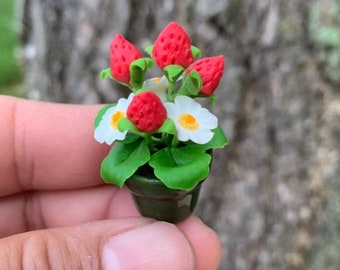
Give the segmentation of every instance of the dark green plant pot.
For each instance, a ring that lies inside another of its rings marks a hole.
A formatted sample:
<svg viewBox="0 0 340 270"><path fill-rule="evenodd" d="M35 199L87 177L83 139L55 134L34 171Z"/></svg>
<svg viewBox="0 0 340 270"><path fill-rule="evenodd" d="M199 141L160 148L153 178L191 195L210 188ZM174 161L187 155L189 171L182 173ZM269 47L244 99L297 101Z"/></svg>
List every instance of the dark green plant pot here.
<svg viewBox="0 0 340 270"><path fill-rule="evenodd" d="M143 216L148 217L167 222L176 223L184 220L192 214L196 206L198 199L202 182L202 181L194 188L191 190L185 190L171 189L165 186L161 181L154 177L150 177L138 175L135 175L125 182L127 186L131 191L137 208Z"/></svg>

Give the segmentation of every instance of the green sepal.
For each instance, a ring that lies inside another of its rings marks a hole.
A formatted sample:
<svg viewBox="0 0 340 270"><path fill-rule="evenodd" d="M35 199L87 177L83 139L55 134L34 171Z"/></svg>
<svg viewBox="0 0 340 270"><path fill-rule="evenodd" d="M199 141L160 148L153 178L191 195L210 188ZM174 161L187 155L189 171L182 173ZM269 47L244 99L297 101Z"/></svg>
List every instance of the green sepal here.
<svg viewBox="0 0 340 270"><path fill-rule="evenodd" d="M209 165L211 160L211 156L205 152L203 148L199 145L189 145L178 148L165 148L151 156L149 163L150 166L154 168L154 174L168 187L174 189L190 190L195 187L198 183L206 178L209 174L210 170Z"/></svg>
<svg viewBox="0 0 340 270"><path fill-rule="evenodd" d="M201 146L206 150L217 148L222 148L224 147L229 143L228 139L225 134L221 127L218 127L212 130L212 131L214 134L213 138L207 143Z"/></svg>
<svg viewBox="0 0 340 270"><path fill-rule="evenodd" d="M141 138L138 140L128 144L124 144L117 141L114 146L110 151L103 161L101 165L101 176L103 180L107 183L118 185L120 187L122 187L127 179L129 179L137 170L141 166L148 162L150 158L150 152L145 140Z"/></svg>
<svg viewBox="0 0 340 270"><path fill-rule="evenodd" d="M182 66L178 65L169 65L164 68L164 73L166 77L170 82L174 82L181 76L185 69Z"/></svg>
<svg viewBox="0 0 340 270"><path fill-rule="evenodd" d="M103 116L108 109L116 105L117 104L109 104L107 105L106 105L99 110L94 120L94 128L97 128L99 125L100 121L101 121Z"/></svg>
<svg viewBox="0 0 340 270"><path fill-rule="evenodd" d="M153 61L149 58L139 58L141 59L134 60L130 65L130 84L132 88L132 89L136 90L141 88L144 82L144 76L147 70L147 69L151 69L153 65Z"/></svg>
<svg viewBox="0 0 340 270"><path fill-rule="evenodd" d="M152 56L153 45L150 45L146 47L144 51L149 55Z"/></svg>
<svg viewBox="0 0 340 270"><path fill-rule="evenodd" d="M137 128L128 118L125 117L121 118L118 122L118 130L121 132L127 131L131 131L137 133L135 132L139 132L139 130Z"/></svg>
<svg viewBox="0 0 340 270"><path fill-rule="evenodd" d="M215 105L217 100L216 101L216 96L213 94L209 96L210 103L213 105Z"/></svg>
<svg viewBox="0 0 340 270"><path fill-rule="evenodd" d="M202 53L200 49L194 46L191 46L191 50L193 55L195 59L198 58L200 58L202 55Z"/></svg>
<svg viewBox="0 0 340 270"><path fill-rule="evenodd" d="M185 95L189 96L194 97L198 96L200 91L202 87L202 81L201 77L197 71L193 70L184 78L184 79L183 83L177 94L180 95Z"/></svg>
<svg viewBox="0 0 340 270"><path fill-rule="evenodd" d="M150 91L150 90L142 88L137 90L136 89L135 94L139 94L143 92Z"/></svg>
<svg viewBox="0 0 340 270"><path fill-rule="evenodd" d="M110 67L106 68L102 70L101 69L100 76L100 77L102 80L106 78L107 77L111 78L109 79L114 79L112 76Z"/></svg>
<svg viewBox="0 0 340 270"><path fill-rule="evenodd" d="M177 132L175 124L170 118L167 118L162 125L155 133L165 133L175 135Z"/></svg>
<svg viewBox="0 0 340 270"><path fill-rule="evenodd" d="M102 80L106 78L107 77L108 77L118 83L126 87L130 88L130 85L127 84L118 80L117 80L113 77L112 76L111 69L109 68L105 68L107 69L103 69L100 73L100 77Z"/></svg>

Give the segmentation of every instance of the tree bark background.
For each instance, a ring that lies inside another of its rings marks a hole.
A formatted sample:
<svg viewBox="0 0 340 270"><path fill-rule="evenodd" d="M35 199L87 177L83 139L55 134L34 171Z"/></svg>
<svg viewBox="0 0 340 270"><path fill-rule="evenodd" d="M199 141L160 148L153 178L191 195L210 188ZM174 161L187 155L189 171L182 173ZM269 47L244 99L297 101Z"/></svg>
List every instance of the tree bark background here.
<svg viewBox="0 0 340 270"><path fill-rule="evenodd" d="M109 80L100 81L98 73L109 64L109 44L115 33L120 32L141 49L152 43L157 35L168 22L174 20L182 24L192 37L192 43L202 49L204 55L225 54L227 59L227 69L217 93L218 106L210 108L219 118L230 140L230 144L224 151L216 151L213 173L205 185L197 214L220 235L224 248L220 269L340 269L340 220L339 216L340 206L340 168L339 164L340 146L340 119L339 78L327 57L320 57L339 50L340 44L324 42L316 35L326 22L340 25L339 18L329 10L340 4L333 0L257 0L189 0L185 1L165 0L160 1L78 0L22 0L22 37L28 97L56 102L87 103L112 102L127 93ZM340 60L334 64L338 69Z"/></svg>

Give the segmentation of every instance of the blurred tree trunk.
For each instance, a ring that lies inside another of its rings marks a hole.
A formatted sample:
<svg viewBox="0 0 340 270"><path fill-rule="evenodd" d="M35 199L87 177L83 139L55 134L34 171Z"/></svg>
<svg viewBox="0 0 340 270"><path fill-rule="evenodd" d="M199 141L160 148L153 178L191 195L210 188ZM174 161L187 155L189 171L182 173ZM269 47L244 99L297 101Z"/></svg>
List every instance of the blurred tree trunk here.
<svg viewBox="0 0 340 270"><path fill-rule="evenodd" d="M334 92L337 82L325 76L325 65L318 60L319 47L310 28L316 4L334 4L335 0L310 1L306 0L279 0L275 1L233 0L145 1L93 0L25 0L24 4L22 37L26 63L26 80L29 97L58 102L83 103L112 102L125 93L109 80L100 81L98 72L109 65L109 44L115 33L120 32L141 49L152 43L159 31L171 20L177 21L185 27L192 37L193 44L202 49L204 55L226 54L227 60L227 71L217 92L218 106L211 109L217 114L231 142L225 151L216 151L213 173L204 186L203 194L197 214L220 234L223 243L224 251L220 269L340 269L340 259L338 255L340 234L338 211L340 201L337 197L340 191L339 171L339 102Z"/></svg>

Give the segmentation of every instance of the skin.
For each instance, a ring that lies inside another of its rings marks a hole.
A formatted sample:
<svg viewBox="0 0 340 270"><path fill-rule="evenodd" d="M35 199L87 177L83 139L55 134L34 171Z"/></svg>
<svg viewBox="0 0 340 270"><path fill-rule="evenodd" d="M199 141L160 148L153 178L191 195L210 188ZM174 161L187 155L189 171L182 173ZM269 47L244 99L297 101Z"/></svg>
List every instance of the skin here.
<svg viewBox="0 0 340 270"><path fill-rule="evenodd" d="M110 147L94 142L92 121L101 105L64 105L24 100L5 96L0 96L0 244L0 269L188 269L217 270L221 254L221 246L217 235L195 216L175 225L141 217L135 209L128 190L104 184L100 178L99 171L101 161L107 153Z"/></svg>

